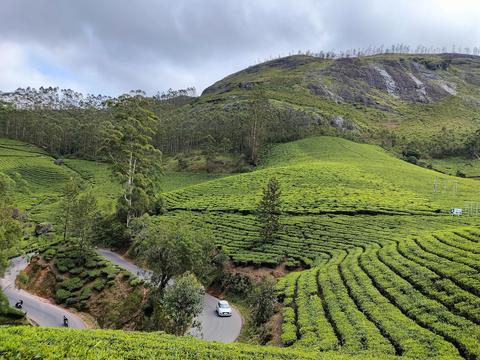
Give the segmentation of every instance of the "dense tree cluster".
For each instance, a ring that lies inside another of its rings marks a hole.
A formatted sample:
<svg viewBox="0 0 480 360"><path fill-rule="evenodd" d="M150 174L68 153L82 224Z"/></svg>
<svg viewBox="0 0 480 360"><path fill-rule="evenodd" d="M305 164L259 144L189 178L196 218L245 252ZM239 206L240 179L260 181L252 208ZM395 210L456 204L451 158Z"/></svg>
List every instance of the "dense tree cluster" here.
<svg viewBox="0 0 480 360"><path fill-rule="evenodd" d="M218 254L213 243L207 235L189 228L179 223L162 222L159 218L151 218L147 217L134 220L134 226L135 240L133 249L137 254L137 258L148 266L151 272L149 285L151 289L150 293L151 313L147 320L147 328L154 330L161 330L178 335L184 334L192 323L193 319L202 311L204 288L201 283L207 284L212 281L211 275L224 265L215 261Z"/></svg>
<svg viewBox="0 0 480 360"><path fill-rule="evenodd" d="M57 109L49 108L17 109L5 103L0 109L0 137L6 137L30 143L42 148L55 157L72 156L94 160L105 160L105 152L101 151L105 144L105 136L111 128L120 108L128 98L141 100L143 108L154 113L158 118L150 135L152 139L151 143L164 154L170 155L208 149L211 161L219 154L232 152L244 155L245 159L254 164L258 163L260 148L266 143L290 141L304 136L313 120L301 111L277 109L273 107L265 96L252 96L256 100L243 102L233 109L224 109L203 105L199 108L184 106L186 102L193 100L187 96L191 91L187 89L169 92L164 97L147 97L139 90L116 99L110 99L104 107L67 108Z"/></svg>
<svg viewBox="0 0 480 360"><path fill-rule="evenodd" d="M71 89L61 89L58 87L41 87L38 89L28 87L26 88L19 88L12 92L0 92L0 101L12 104L16 109L45 109L56 110L78 108L84 109L91 108L102 108L106 100L110 99L110 96L89 94L85 95Z"/></svg>

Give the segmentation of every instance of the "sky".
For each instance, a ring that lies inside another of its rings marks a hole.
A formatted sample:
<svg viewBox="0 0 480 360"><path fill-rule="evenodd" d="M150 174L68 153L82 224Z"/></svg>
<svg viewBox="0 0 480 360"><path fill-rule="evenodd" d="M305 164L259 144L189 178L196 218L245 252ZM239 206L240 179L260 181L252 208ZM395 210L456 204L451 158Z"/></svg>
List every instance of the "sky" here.
<svg viewBox="0 0 480 360"><path fill-rule="evenodd" d="M304 51L337 50L404 43L414 47L418 45L451 48L453 44L463 47L480 47L480 0L134 0L1 0L0 13L0 91L10 91L20 87L58 86L84 92L116 96L134 89L142 89L151 94L171 88L177 89L195 86L198 94L206 87L230 74L269 58Z"/></svg>

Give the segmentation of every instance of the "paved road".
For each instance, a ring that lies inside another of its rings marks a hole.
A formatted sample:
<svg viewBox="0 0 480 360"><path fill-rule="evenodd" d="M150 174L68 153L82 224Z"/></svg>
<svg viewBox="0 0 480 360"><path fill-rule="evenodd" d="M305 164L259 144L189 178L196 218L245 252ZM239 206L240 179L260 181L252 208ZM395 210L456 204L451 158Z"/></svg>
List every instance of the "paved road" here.
<svg viewBox="0 0 480 360"><path fill-rule="evenodd" d="M69 326L73 328L86 328L86 324L77 316L58 306L51 304L47 300L24 291L15 287L15 280L18 275L27 265L26 259L22 257L18 257L11 260L3 278L0 278L0 285L10 304L12 307L20 299L24 300L23 309L27 314L27 317L40 326L59 327L63 326L63 316L65 315L69 320Z"/></svg>
<svg viewBox="0 0 480 360"><path fill-rule="evenodd" d="M220 318L216 314L215 309L218 299L205 293L203 310L197 319L201 324L201 330L197 329L192 329L190 334L198 338L208 340L213 340L225 343L234 342L240 333L242 325L242 319L238 311L234 309L231 317ZM110 261L126 269L141 278L148 280L150 273L138 267L134 264L116 253L105 249L98 249L97 252Z"/></svg>

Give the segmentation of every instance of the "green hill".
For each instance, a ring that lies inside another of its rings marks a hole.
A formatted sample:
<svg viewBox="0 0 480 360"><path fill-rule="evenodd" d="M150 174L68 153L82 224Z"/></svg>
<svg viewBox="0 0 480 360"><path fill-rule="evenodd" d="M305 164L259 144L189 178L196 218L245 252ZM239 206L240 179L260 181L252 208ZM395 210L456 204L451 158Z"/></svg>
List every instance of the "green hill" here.
<svg viewBox="0 0 480 360"><path fill-rule="evenodd" d="M120 185L115 182L111 176L109 166L104 163L77 159L62 159L59 165L55 164L55 159L39 148L22 142L6 139L0 139L0 171L18 181L15 197L15 204L22 210L27 211L31 220L38 222L47 221L51 222L56 210L55 206L69 178L74 177L87 189L91 189L97 197L101 211L110 212L114 210L115 203L120 192ZM159 187L163 191L169 191L225 176L221 174L189 173L182 173L167 171Z"/></svg>
<svg viewBox="0 0 480 360"><path fill-rule="evenodd" d="M424 152L436 155L456 153L461 148L467 134L479 128L480 120L478 109L480 102L480 57L455 54L425 55L393 54L341 59L324 59L300 55L281 58L256 65L226 77L207 88L197 102L207 109L222 108L228 111L236 111L249 102L253 96L263 93L276 108L287 111L289 129L285 128L274 132L277 137L286 132L293 136L302 132L328 131L328 128L344 136L356 136L373 140L388 146L405 146L412 141Z"/></svg>
<svg viewBox="0 0 480 360"><path fill-rule="evenodd" d="M59 164L55 164L55 159L37 147L13 140L0 139L0 171L17 181L17 186L15 198L15 204L23 210L27 211L30 219L38 222L47 221L51 222L56 210L55 205L68 180L72 177L77 177L80 183L93 187L96 193L100 194L101 206L106 210L111 210L112 202L116 197L119 187L110 180L110 172L105 164L73 159L66 160Z"/></svg>
<svg viewBox="0 0 480 360"><path fill-rule="evenodd" d="M254 210L266 178L273 176L278 177L284 188L284 211L293 214L350 213L432 213L447 212L451 207L463 205L464 201L471 200L480 194L475 181L451 177L418 167L407 163L394 157L378 147L354 143L347 140L330 137L319 137L302 140L273 147L267 157L265 165L253 172L220 179L166 194L169 206L174 209L205 210L227 210L245 212ZM439 185L438 194L434 193L435 182ZM446 184L447 189L439 188Z"/></svg>

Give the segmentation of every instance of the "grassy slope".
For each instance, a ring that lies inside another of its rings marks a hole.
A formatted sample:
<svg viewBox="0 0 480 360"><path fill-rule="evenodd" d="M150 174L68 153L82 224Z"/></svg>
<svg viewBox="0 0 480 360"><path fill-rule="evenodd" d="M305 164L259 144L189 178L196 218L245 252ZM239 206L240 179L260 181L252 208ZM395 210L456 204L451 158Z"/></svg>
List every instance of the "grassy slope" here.
<svg viewBox="0 0 480 360"><path fill-rule="evenodd" d="M66 159L63 166L54 165L54 159L38 148L21 142L7 139L0 139L0 171L5 173L15 179L22 179L15 195L15 202L20 209L28 211L30 219L36 222L48 221L53 223L57 206L61 193L70 177L76 177L85 188L91 190L96 195L101 210L107 212L113 211L116 199L121 189L120 185L113 180L108 165L101 163L76 159ZM225 176L221 174L193 173L183 173L171 171L167 171L159 186L162 191L170 191Z"/></svg>
<svg viewBox="0 0 480 360"><path fill-rule="evenodd" d="M24 210L28 211L31 217L37 221L44 221L50 217L52 208L51 204L56 201L58 194L70 177L75 175L75 173L66 168L54 165L53 160L39 149L19 142L1 139L0 142L0 171L5 173L13 178L19 178L24 180L23 186L17 190L15 201L18 206Z"/></svg>
<svg viewBox="0 0 480 360"><path fill-rule="evenodd" d="M413 198L404 201L410 201L411 207L415 209L415 198L428 202L431 209L439 209L443 212L454 206L460 206L463 202L477 197L480 193L477 182L444 175L405 162L394 157L379 147L363 144L354 143L343 139L323 137L315 139L308 139L279 146L274 149L269 164L282 163L320 163L324 164L330 162L340 163L346 165L350 168L357 168L381 182L389 188L393 186L393 191L407 197L409 193ZM447 183L447 188L438 189L437 193L433 192L435 178L439 184ZM394 209L402 208L402 204L392 199ZM386 192L384 196L390 196Z"/></svg>
<svg viewBox="0 0 480 360"><path fill-rule="evenodd" d="M440 172L452 175L456 175L459 170L462 173L468 178L480 178L480 161L477 159L451 158L445 159L435 159L428 161L432 166L432 168Z"/></svg>
<svg viewBox="0 0 480 360"><path fill-rule="evenodd" d="M394 157L375 146L358 144L342 139L327 137L317 137L294 142L274 147L265 165L257 171L212 181L167 193L167 197L171 208L243 211L254 210L262 189L268 177L274 176L278 177L284 189L285 210L292 213L316 213L342 211L355 213L363 210L412 213L420 212L431 213L438 211L446 212L451 207L462 205L464 201L475 198L480 192L475 181L456 178L444 175L409 164ZM437 196L432 192L436 177L439 183L447 182L447 190Z"/></svg>

